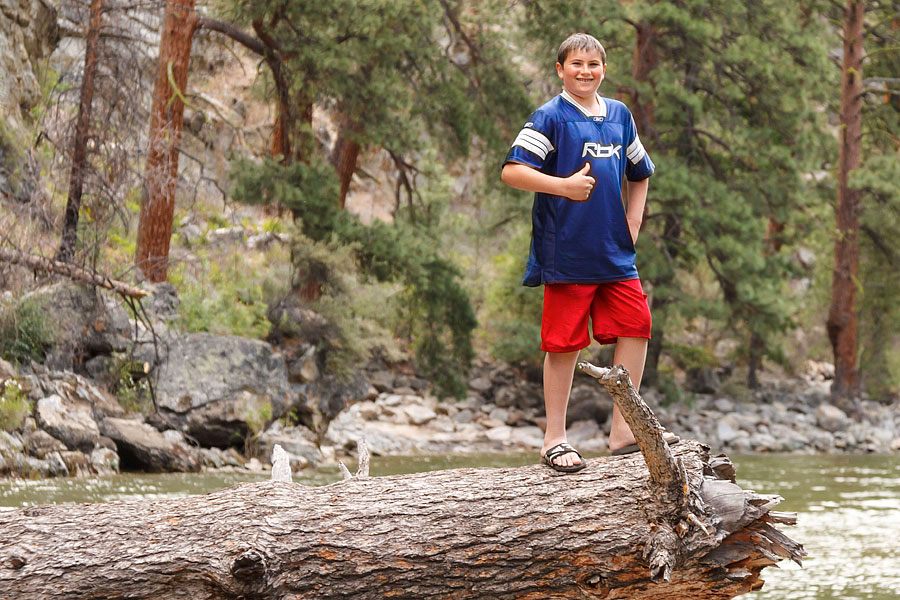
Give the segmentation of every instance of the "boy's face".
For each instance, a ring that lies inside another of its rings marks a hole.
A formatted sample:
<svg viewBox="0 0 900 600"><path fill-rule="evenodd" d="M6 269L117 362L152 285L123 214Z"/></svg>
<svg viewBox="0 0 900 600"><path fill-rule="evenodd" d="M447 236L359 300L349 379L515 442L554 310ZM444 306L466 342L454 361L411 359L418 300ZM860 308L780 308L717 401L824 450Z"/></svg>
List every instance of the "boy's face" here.
<svg viewBox="0 0 900 600"><path fill-rule="evenodd" d="M595 51L574 50L567 56L563 65L556 63L558 75L563 82L564 88L570 95L582 98L593 98L605 74L605 67L599 53Z"/></svg>

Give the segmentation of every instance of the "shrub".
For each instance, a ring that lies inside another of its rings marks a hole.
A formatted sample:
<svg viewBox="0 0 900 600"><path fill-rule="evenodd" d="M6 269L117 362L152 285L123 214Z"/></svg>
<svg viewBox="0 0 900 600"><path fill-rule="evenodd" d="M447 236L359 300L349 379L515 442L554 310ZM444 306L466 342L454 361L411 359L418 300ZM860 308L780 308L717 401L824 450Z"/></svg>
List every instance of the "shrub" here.
<svg viewBox="0 0 900 600"><path fill-rule="evenodd" d="M0 358L19 363L34 360L41 363L54 342L54 334L41 301L30 299L24 299L16 304L10 305L0 304Z"/></svg>
<svg viewBox="0 0 900 600"><path fill-rule="evenodd" d="M18 428L31 411L31 404L24 393L20 384L14 380L7 380L5 381L0 381L0 429L8 431L12 431Z"/></svg>

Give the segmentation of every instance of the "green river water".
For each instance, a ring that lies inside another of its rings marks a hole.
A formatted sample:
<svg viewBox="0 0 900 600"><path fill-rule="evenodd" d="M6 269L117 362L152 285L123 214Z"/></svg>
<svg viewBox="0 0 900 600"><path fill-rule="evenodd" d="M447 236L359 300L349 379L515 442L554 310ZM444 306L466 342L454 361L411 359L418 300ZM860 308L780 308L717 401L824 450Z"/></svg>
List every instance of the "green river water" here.
<svg viewBox="0 0 900 600"><path fill-rule="evenodd" d="M799 524L795 527L785 527L786 534L804 544L809 554L802 569L791 563L781 562L782 568L768 568L763 573L766 583L762 591L742 597L763 600L900 600L900 456L826 456L760 455L731 457L737 468L738 484L761 493L778 493L786 499L777 510L799 512ZM0 507L16 507L36 504L170 498L210 492L242 481L267 479L269 474L224 473L144 475L126 474L104 478L27 481L0 481ZM429 470L478 466L496 467L521 465L535 461L532 455L483 455L459 457L373 458L372 474L376 476ZM304 483L317 485L338 481L336 469L294 479Z"/></svg>

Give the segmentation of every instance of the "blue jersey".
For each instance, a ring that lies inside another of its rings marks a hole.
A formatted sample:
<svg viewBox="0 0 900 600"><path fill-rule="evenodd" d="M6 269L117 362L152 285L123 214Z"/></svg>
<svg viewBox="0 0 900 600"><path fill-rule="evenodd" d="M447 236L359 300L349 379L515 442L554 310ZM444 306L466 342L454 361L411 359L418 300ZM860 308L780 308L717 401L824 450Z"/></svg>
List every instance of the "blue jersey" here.
<svg viewBox="0 0 900 600"><path fill-rule="evenodd" d="M522 163L550 175L567 177L590 163L590 174L597 182L588 200L581 201L540 193L535 194L531 248L523 284L529 286L551 283L597 283L638 278L634 247L626 221L622 192L623 177L637 182L652 175L655 167L640 141L631 113L622 102L598 96L600 114L592 115L564 91L533 112L516 138L504 163Z"/></svg>

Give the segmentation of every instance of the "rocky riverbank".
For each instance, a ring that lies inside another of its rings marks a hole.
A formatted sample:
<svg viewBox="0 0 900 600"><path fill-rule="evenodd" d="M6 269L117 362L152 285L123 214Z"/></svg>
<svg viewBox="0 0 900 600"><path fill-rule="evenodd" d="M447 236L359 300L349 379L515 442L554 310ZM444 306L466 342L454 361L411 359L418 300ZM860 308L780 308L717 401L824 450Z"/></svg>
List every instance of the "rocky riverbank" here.
<svg viewBox="0 0 900 600"><path fill-rule="evenodd" d="M104 475L124 470L169 471L257 467L268 461L275 443L284 447L295 470L329 464L352 455L361 437L374 455L453 454L525 451L540 452L544 420L539 371L486 362L475 364L464 400L441 400L430 394L431 386L406 364L374 363L341 379L324 374L314 338L293 338L279 347L264 341L217 335L179 333L169 326L178 303L171 286L158 286L147 305L147 320L133 320L120 306L92 290L66 284L42 290L41 297L52 305L71 335L60 337L43 364L14 365L0 361L0 476L17 477ZM756 391L731 396L707 376L686 380L684 400L668 404L657 390L645 389L642 395L667 429L729 453L778 452L809 453L888 453L900 451L900 413L895 406L860 400L849 414L830 403L827 365L812 365L803 378L772 380ZM593 379L576 375L568 414L569 440L584 453L605 453L612 400ZM116 372L121 377L123 364L153 401L142 410L114 395ZM316 331L320 316L298 307L282 306L277 320L304 323L303 331Z"/></svg>

